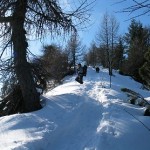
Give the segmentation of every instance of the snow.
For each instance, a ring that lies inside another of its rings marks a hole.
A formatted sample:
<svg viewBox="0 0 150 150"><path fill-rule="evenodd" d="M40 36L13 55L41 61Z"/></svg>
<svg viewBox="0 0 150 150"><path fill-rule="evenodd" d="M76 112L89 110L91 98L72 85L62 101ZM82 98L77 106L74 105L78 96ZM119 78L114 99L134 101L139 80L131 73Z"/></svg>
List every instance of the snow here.
<svg viewBox="0 0 150 150"><path fill-rule="evenodd" d="M2 117L0 119L0 150L144 150L149 149L150 145L149 138L150 140L150 117L146 116L143 116L144 108L135 105L129 104L127 95L121 91L121 88L128 88L141 94L145 98L150 101L150 96L149 91L141 89L141 84L126 76L119 75L117 71L113 72L114 76L112 78L112 86L110 89L108 70L101 68L100 73L96 73L92 67L88 67L87 77L84 77L84 84L80 84L75 81L75 76L66 77L62 85L60 85L52 90L43 95L43 102L42 100L43 109L30 113L18 114Z"/></svg>

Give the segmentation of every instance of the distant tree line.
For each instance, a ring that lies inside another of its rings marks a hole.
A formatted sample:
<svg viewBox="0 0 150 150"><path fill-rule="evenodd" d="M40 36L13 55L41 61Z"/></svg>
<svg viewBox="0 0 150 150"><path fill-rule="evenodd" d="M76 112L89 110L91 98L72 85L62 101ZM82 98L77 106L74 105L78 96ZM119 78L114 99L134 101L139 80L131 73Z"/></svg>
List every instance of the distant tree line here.
<svg viewBox="0 0 150 150"><path fill-rule="evenodd" d="M131 20L131 22L128 28L128 32L123 35L118 35L119 24L117 22L114 16L110 16L107 12L103 18L103 20L98 33L96 36L96 42L93 42L90 47L88 52L85 57L86 62L91 65L95 66L97 65L101 65L104 67L109 68L109 74L112 75L112 69L120 70L119 71L120 73L124 75L128 75L135 79L136 80L143 83L143 84L149 88L150 88L150 28L148 27L144 27L140 21L136 21L135 19Z"/></svg>
<svg viewBox="0 0 150 150"><path fill-rule="evenodd" d="M56 45L51 45L43 47L43 55L40 59L46 64L44 68L48 71L50 76L58 81L61 79L71 71L74 73L75 66L82 56L88 65L94 65L92 66L101 65L104 67L109 69L109 75L112 76L112 69L119 70L119 74L127 75L142 83L145 87L150 88L150 31L150 27L144 27L141 22L135 20L134 18L131 22L128 28L128 32L120 36L118 33L119 28L119 24L113 15L106 13L103 18L102 25L96 36L96 42L91 43L91 45L87 53L83 54L86 48L82 44L81 39L80 41L79 36L74 36L76 35L71 36L66 45L65 49ZM67 69L72 68L72 70Z"/></svg>
<svg viewBox="0 0 150 150"><path fill-rule="evenodd" d="M38 66L42 66L41 67L45 73L45 75L43 75L43 77L47 83L48 87L54 87L56 83L57 84L62 82L60 81L67 75L71 75L75 73L75 68L78 61L82 59L81 58L83 55L84 46L83 46L81 41L78 36L71 35L67 42L66 43L65 48L62 47L57 44L51 44L43 46L42 50L42 55L38 57L34 57L31 62L32 62Z"/></svg>

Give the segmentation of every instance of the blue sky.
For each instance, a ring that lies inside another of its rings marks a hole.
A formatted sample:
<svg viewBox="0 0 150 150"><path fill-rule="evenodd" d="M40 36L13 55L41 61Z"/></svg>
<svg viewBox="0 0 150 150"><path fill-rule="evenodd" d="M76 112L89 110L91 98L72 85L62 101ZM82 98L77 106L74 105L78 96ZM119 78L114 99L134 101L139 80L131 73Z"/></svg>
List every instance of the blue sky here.
<svg viewBox="0 0 150 150"><path fill-rule="evenodd" d="M128 28L130 24L131 20L128 20L131 18L139 14L141 12L139 11L136 13L131 14L127 13L117 13L117 11L124 10L122 9L132 5L131 0L127 0L127 2L125 3L116 4L114 3L120 0L97 0L96 3L95 7L92 9L94 10L92 14L92 19L93 25L86 31L85 31L82 33L83 37L83 41L89 45L95 38L95 36L98 31L99 27L101 24L103 16L107 11L109 14L113 14L116 18L116 19L120 25L119 29L119 33L122 34L128 31ZM138 17L135 19L141 21L143 25L148 25L149 23L149 19L150 17L147 15L139 17Z"/></svg>
<svg viewBox="0 0 150 150"><path fill-rule="evenodd" d="M83 43L83 44L87 45L88 48L92 42L93 41L95 40L96 33L97 33L101 24L103 16L106 12L106 10L109 14L113 14L120 25L119 32L121 34L123 34L128 31L128 28L131 21L129 19L139 14L141 12L139 11L136 13L130 14L128 13L115 13L118 11L123 10L123 8L127 7L132 5L132 0L126 0L126 2L118 4L114 4L117 2L122 0L97 0L95 3L95 4L91 11L91 16L90 21L91 19L90 25L87 24L87 28L82 31L80 31L80 37ZM38 41L37 41L30 43L30 47L29 47L33 53L38 54L41 48L43 43L46 44L50 44L55 42L61 45L65 45L65 41L63 41L63 39L56 37L54 41L50 38L46 38L42 43ZM143 25L149 25L149 20L150 16L146 15L140 17L138 17L135 19L141 21ZM70 0L62 0L64 3L66 7L68 7L70 6L69 1ZM89 2L91 1L93 0L89 0ZM35 51L35 47L36 45L36 49Z"/></svg>

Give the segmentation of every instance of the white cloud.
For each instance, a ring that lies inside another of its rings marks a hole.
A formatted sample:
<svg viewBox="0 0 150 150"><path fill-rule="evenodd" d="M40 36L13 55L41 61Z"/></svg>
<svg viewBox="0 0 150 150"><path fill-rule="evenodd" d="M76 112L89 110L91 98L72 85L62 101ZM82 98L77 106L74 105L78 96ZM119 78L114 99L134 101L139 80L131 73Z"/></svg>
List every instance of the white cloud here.
<svg viewBox="0 0 150 150"><path fill-rule="evenodd" d="M59 0L60 6L64 9L65 9L69 10L71 7L69 1L70 0Z"/></svg>

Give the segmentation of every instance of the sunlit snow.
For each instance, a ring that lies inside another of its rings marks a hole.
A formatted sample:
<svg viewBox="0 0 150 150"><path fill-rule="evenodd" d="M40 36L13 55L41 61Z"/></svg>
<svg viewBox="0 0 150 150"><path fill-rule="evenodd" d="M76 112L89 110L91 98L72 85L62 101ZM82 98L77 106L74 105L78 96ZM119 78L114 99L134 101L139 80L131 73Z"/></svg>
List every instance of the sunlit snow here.
<svg viewBox="0 0 150 150"><path fill-rule="evenodd" d="M130 78L132 77L119 75L117 71L113 72L114 76L112 76L112 85L110 89L108 70L100 68L100 73L96 73L92 67L88 67L87 77L84 77L84 84L80 84L75 81L75 76L65 77L63 84L44 94L43 97L43 109L35 112L22 114L18 114L2 117L0 119L0 150L146 150L150 148L150 117L146 116L143 116L144 111L144 107L136 106L128 103L128 98L126 94L121 91L121 88L128 88L139 93L148 100L150 100L150 92L142 89L142 85Z"/></svg>

